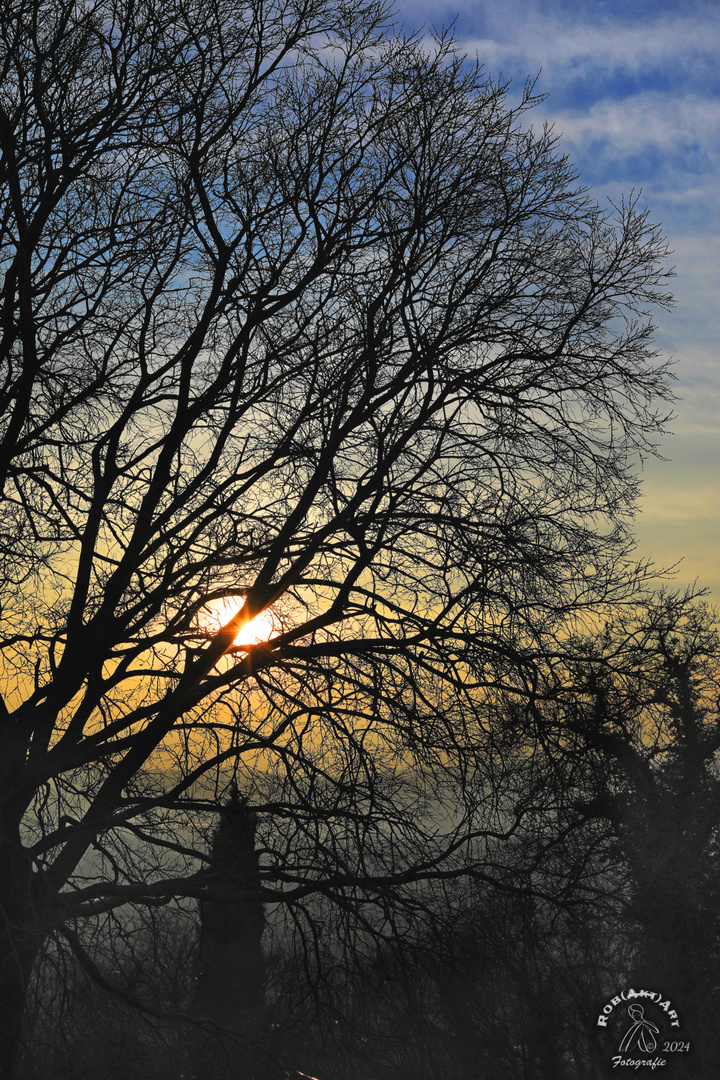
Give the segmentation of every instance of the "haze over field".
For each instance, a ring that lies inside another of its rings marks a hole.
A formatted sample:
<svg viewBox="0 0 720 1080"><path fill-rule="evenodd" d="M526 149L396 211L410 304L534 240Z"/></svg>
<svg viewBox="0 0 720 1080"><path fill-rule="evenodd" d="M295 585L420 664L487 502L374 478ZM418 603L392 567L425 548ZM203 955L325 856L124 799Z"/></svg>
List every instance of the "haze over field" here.
<svg viewBox="0 0 720 1080"><path fill-rule="evenodd" d="M676 416L660 449L666 461L649 461L643 470L643 496L636 524L639 555L665 567L683 558L674 580L679 587L695 581L711 589L714 603L720 597L718 465L720 461L718 342L720 335L720 199L717 180L720 163L720 9L717 4L674 0L599 0L584 2L513 0L499 5L488 0L443 3L403 0L398 11L406 25L448 25L457 15L456 32L464 50L479 57L491 74L511 79L518 90L528 75L540 74L537 89L550 95L536 110L537 124L547 118L563 136L563 146L599 200L642 188L642 198L668 236L677 277L671 284L678 304L672 312L657 312L657 342L664 355L676 359Z"/></svg>

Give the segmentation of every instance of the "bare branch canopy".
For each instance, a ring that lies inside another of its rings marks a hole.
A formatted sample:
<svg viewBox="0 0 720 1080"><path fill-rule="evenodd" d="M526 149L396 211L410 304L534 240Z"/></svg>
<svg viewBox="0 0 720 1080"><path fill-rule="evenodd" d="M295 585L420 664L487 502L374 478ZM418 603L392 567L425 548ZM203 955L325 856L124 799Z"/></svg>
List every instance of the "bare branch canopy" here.
<svg viewBox="0 0 720 1080"><path fill-rule="evenodd" d="M636 575L627 530L637 491L635 462L652 449L667 412L667 383L652 346L651 308L667 302L664 240L635 198L602 209L583 191L552 130L530 126L534 86L515 96L459 54L450 36L398 36L381 3L275 0L20 0L0 14L0 578L3 709L0 719L0 886L4 908L0 1021L11 1043L33 957L52 927L122 905L202 893L213 881L199 822L235 782L256 817L263 897L290 902L315 893L345 910L382 909L416 882L467 872L469 845L490 832L479 774L490 750L479 702L529 661L538 637L625 594ZM242 626L265 612L262 640L239 644Z"/></svg>

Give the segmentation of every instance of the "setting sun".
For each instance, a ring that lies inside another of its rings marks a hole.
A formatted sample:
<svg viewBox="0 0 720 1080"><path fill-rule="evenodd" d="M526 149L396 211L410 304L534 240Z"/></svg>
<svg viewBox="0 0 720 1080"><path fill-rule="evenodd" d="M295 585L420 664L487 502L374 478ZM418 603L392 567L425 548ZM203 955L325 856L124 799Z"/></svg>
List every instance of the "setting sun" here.
<svg viewBox="0 0 720 1080"><path fill-rule="evenodd" d="M251 620L243 625L233 641L234 646L245 647L255 645L266 641L280 633L281 628L277 614L270 608L261 612ZM244 597L227 597L222 599L214 600L207 604L200 617L202 628L215 633L239 612L244 602Z"/></svg>

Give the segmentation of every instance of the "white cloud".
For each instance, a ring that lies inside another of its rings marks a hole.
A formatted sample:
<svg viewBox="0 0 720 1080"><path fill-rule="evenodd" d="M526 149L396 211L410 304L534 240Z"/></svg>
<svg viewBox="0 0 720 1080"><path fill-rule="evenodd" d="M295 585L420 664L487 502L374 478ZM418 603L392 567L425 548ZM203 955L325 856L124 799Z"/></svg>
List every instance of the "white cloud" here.
<svg viewBox="0 0 720 1080"><path fill-rule="evenodd" d="M568 25L567 18L551 10L543 12L528 4L508 3L501 6L482 5L480 9L494 27L492 36L472 37L463 41L463 48L472 53L476 52L487 67L495 71L520 64L532 73L541 69L554 81L566 77L589 79L596 77L599 71L607 75L614 73L630 75L660 70L675 75L679 70L716 63L718 35L720 31L720 10L714 9L701 18L695 14L670 17L664 16L632 26L599 22L592 9L588 10L589 21Z"/></svg>
<svg viewBox="0 0 720 1080"><path fill-rule="evenodd" d="M685 151L694 147L716 159L720 154L720 101L689 94L673 96L655 91L645 91L619 100L601 99L585 110L566 110L555 113L552 118L560 132L577 147L601 141L610 143L615 157L653 148L665 153L681 149Z"/></svg>
<svg viewBox="0 0 720 1080"><path fill-rule="evenodd" d="M514 89L542 68L538 90L551 95L527 120L537 125L547 118L563 136L559 147L578 165L581 182L591 183L599 200L642 188L642 200L668 236L677 276L670 284L678 302L673 312L656 311L658 348L675 358L676 417L659 448L668 461L650 460L643 473L644 492L636 525L640 553L666 566L686 556L675 582L681 586L697 577L720 595L717 548L720 525L717 472L720 455L720 303L720 199L717 178L720 167L720 102L718 98L717 52L720 39L720 4L683 1L671 13L649 14L642 4L637 14L631 1L622 18L609 16L607 7L592 0L576 0L572 12L560 10L556 0L468 0L462 11L464 26L476 26L479 32L460 40L462 50L479 58L494 76L512 77ZM439 0L406 0L406 22L449 23L450 7Z"/></svg>

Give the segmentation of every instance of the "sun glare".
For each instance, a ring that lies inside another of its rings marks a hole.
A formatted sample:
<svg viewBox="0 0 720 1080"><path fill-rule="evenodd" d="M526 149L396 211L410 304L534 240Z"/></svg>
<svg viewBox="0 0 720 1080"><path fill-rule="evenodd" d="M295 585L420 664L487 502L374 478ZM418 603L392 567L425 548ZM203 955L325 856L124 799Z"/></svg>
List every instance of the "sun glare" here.
<svg viewBox="0 0 720 1080"><path fill-rule="evenodd" d="M246 647L267 641L280 633L281 628L277 614L271 609L266 609L243 626L233 641L234 646ZM207 604L201 616L201 624L203 628L212 632L216 632L239 612L243 604L243 597L227 597L222 599L214 600Z"/></svg>

